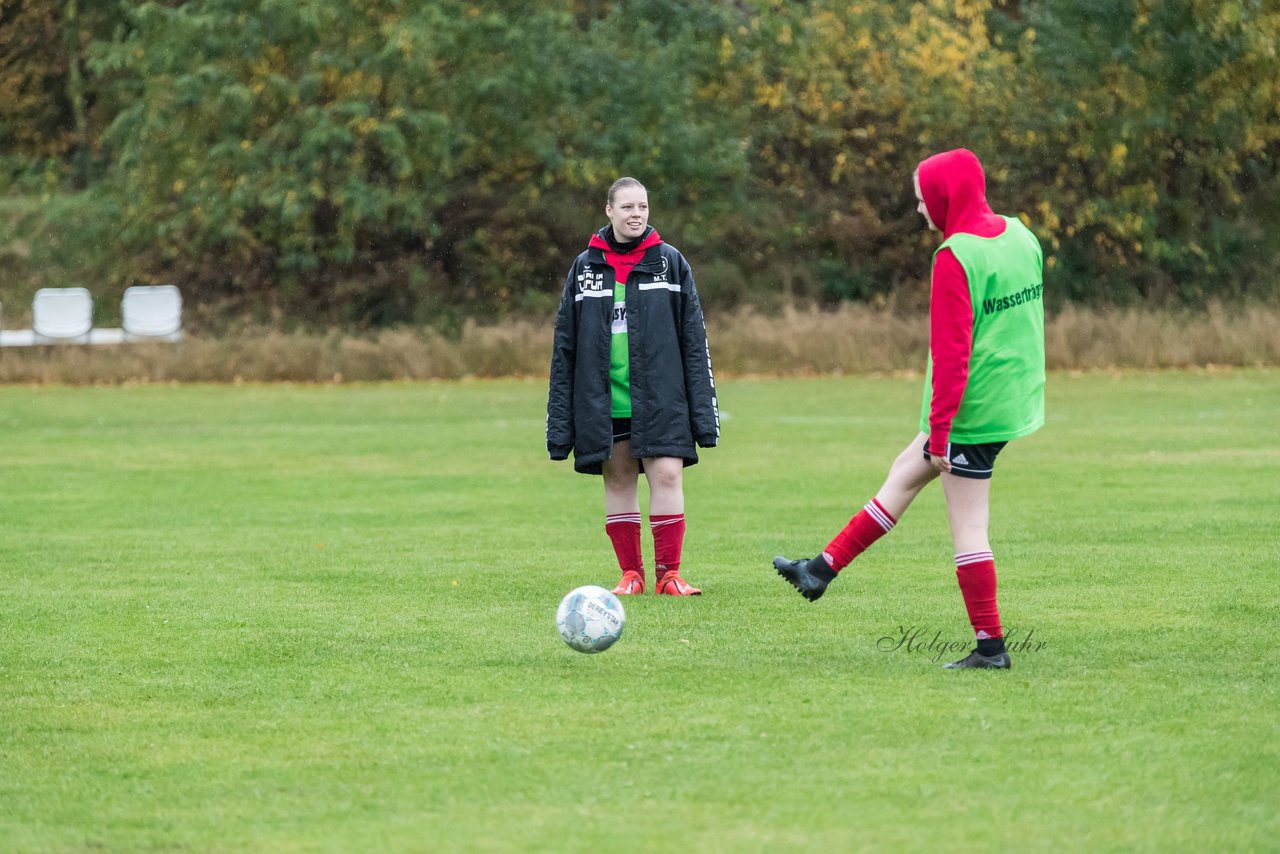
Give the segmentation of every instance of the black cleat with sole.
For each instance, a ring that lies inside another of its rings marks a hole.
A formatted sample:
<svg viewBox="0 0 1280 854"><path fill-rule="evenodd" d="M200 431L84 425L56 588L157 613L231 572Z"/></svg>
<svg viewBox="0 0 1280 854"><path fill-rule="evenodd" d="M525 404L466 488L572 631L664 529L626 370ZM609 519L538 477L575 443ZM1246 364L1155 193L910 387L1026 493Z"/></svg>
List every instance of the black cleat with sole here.
<svg viewBox="0 0 1280 854"><path fill-rule="evenodd" d="M992 656L984 656L975 649L964 659L943 665L944 669L1011 669L1011 661L1006 651Z"/></svg>
<svg viewBox="0 0 1280 854"><path fill-rule="evenodd" d="M815 601L822 596L830 582L836 577L836 573L820 555L813 558L792 561L779 555L773 559L773 564L778 574L785 579L800 592L802 596L811 602Z"/></svg>

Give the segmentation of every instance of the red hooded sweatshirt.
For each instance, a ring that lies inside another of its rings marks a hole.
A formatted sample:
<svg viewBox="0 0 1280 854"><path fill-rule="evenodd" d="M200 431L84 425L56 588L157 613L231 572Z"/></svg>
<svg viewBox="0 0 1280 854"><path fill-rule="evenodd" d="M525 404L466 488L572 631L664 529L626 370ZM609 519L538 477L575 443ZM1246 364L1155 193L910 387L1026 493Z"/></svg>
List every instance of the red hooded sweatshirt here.
<svg viewBox="0 0 1280 854"><path fill-rule="evenodd" d="M931 280L930 313L930 350L933 362L929 454L944 456L952 422L959 407L968 381L974 316L967 278L963 268L950 249L941 249L934 258ZM917 170L921 194L930 218L946 239L960 232L995 238L1004 232L1007 223L990 209L985 194L985 175L978 157L967 149L956 149L935 155L923 161Z"/></svg>
<svg viewBox="0 0 1280 854"><path fill-rule="evenodd" d="M648 249L663 242L660 236L652 226L648 226L644 234L639 238L625 251L614 247L620 244L610 242L604 235L613 233L608 227L592 235L588 247L602 249L606 261L614 270L617 282L625 284L633 268L643 257Z"/></svg>

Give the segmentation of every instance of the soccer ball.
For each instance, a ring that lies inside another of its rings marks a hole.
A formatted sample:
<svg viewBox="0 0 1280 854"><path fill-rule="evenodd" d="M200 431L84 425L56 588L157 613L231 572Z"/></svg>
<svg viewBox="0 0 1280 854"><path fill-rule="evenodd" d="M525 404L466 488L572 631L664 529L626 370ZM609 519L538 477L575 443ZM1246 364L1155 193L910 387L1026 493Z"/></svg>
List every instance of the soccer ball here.
<svg viewBox="0 0 1280 854"><path fill-rule="evenodd" d="M601 652L609 648L621 637L625 623L625 613L617 596L602 587L589 585L576 588L568 593L561 602L556 613L556 625L562 638L572 649L589 654Z"/></svg>

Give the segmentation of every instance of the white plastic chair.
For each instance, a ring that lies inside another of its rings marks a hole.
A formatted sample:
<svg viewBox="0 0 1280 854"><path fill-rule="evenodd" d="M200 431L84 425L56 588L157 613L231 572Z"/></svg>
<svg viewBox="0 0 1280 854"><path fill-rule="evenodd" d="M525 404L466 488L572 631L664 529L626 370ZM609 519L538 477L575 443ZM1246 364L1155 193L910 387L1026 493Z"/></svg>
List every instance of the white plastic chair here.
<svg viewBox="0 0 1280 854"><path fill-rule="evenodd" d="M92 299L87 289L78 287L66 288L43 288L36 291L32 306L34 339L36 343L87 343L92 326Z"/></svg>
<svg viewBox="0 0 1280 854"><path fill-rule="evenodd" d="M173 285L133 286L126 289L122 301L122 324L126 337L131 340L153 340L176 341L181 339L182 316L182 299L178 288Z"/></svg>

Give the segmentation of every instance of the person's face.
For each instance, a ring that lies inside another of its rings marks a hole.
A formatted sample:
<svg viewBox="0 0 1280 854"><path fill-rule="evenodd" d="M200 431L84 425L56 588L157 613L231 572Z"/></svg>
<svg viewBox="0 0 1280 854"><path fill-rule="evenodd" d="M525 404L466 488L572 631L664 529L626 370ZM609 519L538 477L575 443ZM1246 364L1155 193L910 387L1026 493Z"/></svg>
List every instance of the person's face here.
<svg viewBox="0 0 1280 854"><path fill-rule="evenodd" d="M630 242L639 238L644 232L648 224L649 212L646 189L629 186L617 190L612 204L606 204L606 212L612 226L615 238L621 242Z"/></svg>
<svg viewBox="0 0 1280 854"><path fill-rule="evenodd" d="M913 183L915 196L918 201L917 211L924 217L929 229L937 231L937 227L931 218L923 198L921 190L918 171L913 174Z"/></svg>

